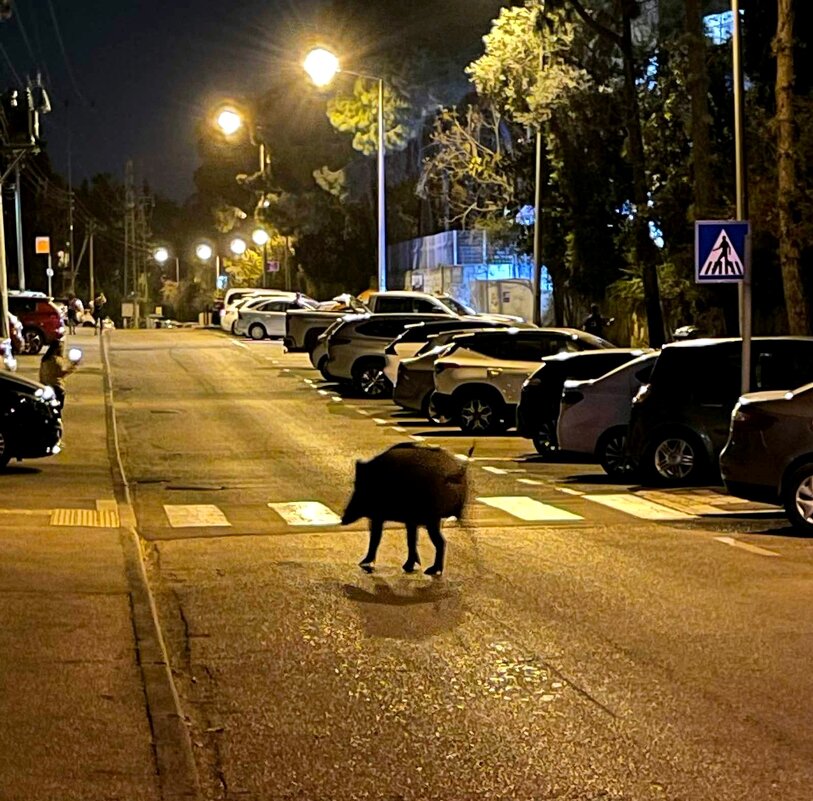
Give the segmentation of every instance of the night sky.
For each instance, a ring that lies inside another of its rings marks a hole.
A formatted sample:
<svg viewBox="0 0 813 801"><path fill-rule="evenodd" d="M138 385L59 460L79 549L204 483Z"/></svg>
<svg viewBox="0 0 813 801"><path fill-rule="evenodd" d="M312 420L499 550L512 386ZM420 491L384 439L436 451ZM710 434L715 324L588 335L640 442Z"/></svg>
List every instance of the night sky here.
<svg viewBox="0 0 813 801"><path fill-rule="evenodd" d="M217 101L229 95L257 95L270 86L275 77L287 72L293 81L302 78L298 65L303 53L325 23L317 18L327 2L316 0L87 0L17 0L13 17L0 25L0 66L5 87L14 85L37 68L43 71L54 111L43 119L42 132L48 144L47 151L56 168L68 178L69 155L74 183L101 171L122 177L126 158L134 159L137 175L162 194L181 201L194 191L193 174L197 165L196 126ZM467 44L479 42L499 1L401 3L401 8L416 9L409 22L415 35L428 30L436 33L465 26ZM343 1L362 16L377 0ZM407 31L394 29L392 41L397 42ZM345 21L352 28L352 14Z"/></svg>

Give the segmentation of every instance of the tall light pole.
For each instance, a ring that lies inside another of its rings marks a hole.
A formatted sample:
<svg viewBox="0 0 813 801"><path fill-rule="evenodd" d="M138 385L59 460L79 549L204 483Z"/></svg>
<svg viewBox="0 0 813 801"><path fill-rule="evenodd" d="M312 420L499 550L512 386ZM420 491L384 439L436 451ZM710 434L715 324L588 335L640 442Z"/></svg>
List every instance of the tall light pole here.
<svg viewBox="0 0 813 801"><path fill-rule="evenodd" d="M377 82L378 95L377 122L377 166L378 200L378 230L377 237L378 267L377 271L379 291L385 291L387 274L386 235L385 149L384 110L384 83L382 77L342 69L337 57L326 48L315 48L308 53L303 63L303 67L317 87L324 87L330 84L337 73L341 72Z"/></svg>

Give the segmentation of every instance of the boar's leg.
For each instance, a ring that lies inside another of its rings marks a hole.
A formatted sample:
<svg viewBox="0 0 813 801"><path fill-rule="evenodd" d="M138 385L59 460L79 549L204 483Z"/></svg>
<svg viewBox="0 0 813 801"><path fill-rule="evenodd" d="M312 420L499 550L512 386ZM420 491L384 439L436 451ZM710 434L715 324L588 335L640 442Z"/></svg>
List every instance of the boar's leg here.
<svg viewBox="0 0 813 801"><path fill-rule="evenodd" d="M377 519L370 519L368 552L359 564L363 571L370 573L373 572L377 551L381 540L383 529L383 520Z"/></svg>
<svg viewBox="0 0 813 801"><path fill-rule="evenodd" d="M441 523L439 519L430 523L426 526L429 537L435 548L435 559L433 564L424 571L426 575L439 576L443 573L446 542L441 531Z"/></svg>
<svg viewBox="0 0 813 801"><path fill-rule="evenodd" d="M412 523L406 523L408 552L407 560L403 565L404 572L409 573L414 572L416 566L421 564L417 548L418 528L416 524Z"/></svg>

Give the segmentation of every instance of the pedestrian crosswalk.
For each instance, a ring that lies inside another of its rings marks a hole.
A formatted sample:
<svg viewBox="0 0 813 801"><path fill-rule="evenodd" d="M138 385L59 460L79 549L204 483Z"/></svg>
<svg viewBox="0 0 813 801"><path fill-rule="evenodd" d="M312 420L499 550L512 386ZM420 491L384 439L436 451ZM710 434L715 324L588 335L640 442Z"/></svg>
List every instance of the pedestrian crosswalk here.
<svg viewBox="0 0 813 801"><path fill-rule="evenodd" d="M771 507L747 503L713 491L697 490L694 494L644 490L623 492L584 493L563 487L556 497L535 498L528 495L473 496L468 505L463 524L481 527L519 525L574 524L631 518L649 522L677 522L749 515L774 511ZM312 499L270 501L264 504L265 511L257 509L250 515L259 533L264 525L278 528L305 529L329 529L341 526L341 512L323 501ZM175 529L242 526L247 517L246 507L234 504L220 506L209 504L163 504L163 526Z"/></svg>

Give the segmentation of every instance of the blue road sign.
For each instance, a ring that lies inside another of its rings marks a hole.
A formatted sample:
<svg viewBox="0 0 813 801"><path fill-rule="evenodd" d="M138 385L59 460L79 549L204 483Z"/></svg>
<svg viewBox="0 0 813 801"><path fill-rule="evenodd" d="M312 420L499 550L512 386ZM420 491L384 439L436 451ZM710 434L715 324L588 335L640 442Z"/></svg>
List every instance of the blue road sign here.
<svg viewBox="0 0 813 801"><path fill-rule="evenodd" d="M727 221L696 221L695 226L695 265L696 283L733 283L745 281L746 273L746 241L751 229L748 221Z"/></svg>

